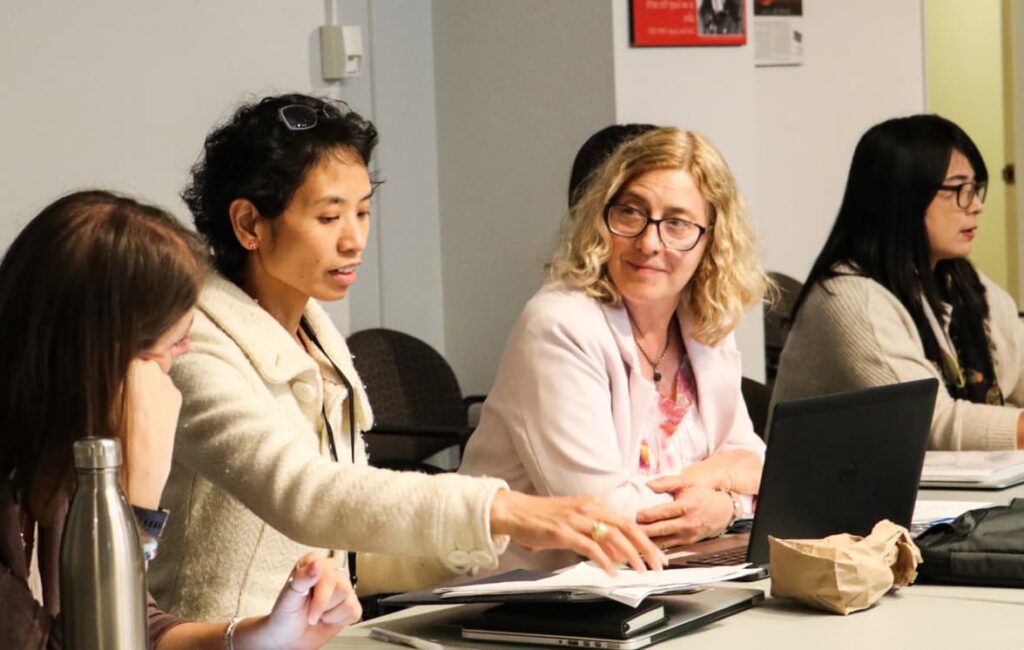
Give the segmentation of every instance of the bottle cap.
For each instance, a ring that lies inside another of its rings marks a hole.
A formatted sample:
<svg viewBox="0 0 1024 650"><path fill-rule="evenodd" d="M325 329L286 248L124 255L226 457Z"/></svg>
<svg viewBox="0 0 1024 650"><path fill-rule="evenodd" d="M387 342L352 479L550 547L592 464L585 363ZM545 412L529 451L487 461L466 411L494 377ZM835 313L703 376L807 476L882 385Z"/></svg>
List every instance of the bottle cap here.
<svg viewBox="0 0 1024 650"><path fill-rule="evenodd" d="M89 469L116 468L121 466L121 455L120 440L113 438L88 437L75 441L73 448L74 458L76 468Z"/></svg>

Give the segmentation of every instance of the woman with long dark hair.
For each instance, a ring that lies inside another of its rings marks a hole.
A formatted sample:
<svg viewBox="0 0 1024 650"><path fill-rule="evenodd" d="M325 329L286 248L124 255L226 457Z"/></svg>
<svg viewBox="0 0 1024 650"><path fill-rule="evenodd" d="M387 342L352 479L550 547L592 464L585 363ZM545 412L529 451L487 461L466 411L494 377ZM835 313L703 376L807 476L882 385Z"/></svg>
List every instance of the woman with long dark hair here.
<svg viewBox="0 0 1024 650"><path fill-rule="evenodd" d="M188 350L193 308L206 267L205 256L194 237L172 217L158 208L102 191L84 191L59 199L36 216L17 237L0 263L0 357L5 361L0 395L0 604L0 648L61 648L58 558L64 521L75 480L72 443L85 436L118 438L124 452L122 484L129 502L144 518L156 515L161 491L168 475L181 396L167 375L173 360ZM361 610L347 579L330 559L307 554L288 573L277 576L278 596L269 615L216 623L184 622L158 610L150 600L149 619L150 644L158 649L189 648L319 647L345 624L358 619Z"/></svg>
<svg viewBox="0 0 1024 650"><path fill-rule="evenodd" d="M931 449L1009 449L1024 444L1024 332L1013 299L968 262L987 190L988 171L976 145L959 126L937 115L917 115L885 121L866 132L855 149L845 193L837 219L794 307L794 323L782 355L773 399L777 401L931 377L941 380L932 424Z"/></svg>

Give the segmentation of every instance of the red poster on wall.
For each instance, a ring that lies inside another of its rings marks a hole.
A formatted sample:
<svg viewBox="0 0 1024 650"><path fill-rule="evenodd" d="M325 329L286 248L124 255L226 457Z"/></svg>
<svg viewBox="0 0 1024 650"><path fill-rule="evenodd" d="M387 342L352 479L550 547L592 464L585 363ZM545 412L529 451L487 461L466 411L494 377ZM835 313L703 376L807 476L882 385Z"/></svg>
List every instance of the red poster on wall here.
<svg viewBox="0 0 1024 650"><path fill-rule="evenodd" d="M630 0L631 16L631 44L640 47L688 46L730 46L746 44L747 34L745 0Z"/></svg>

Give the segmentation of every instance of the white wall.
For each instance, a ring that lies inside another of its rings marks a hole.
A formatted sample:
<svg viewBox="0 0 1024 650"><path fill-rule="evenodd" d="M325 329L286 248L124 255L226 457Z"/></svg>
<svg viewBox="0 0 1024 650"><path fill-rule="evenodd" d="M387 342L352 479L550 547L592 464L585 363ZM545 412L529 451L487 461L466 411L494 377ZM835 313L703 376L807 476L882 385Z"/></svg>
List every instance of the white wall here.
<svg viewBox="0 0 1024 650"><path fill-rule="evenodd" d="M376 161L385 184L378 189L373 244L368 251L366 270L350 294L352 331L380 325L415 335L444 353L445 347L437 166L437 139L435 105L432 16L430 2L401 0L374 0L369 3L369 29L364 31L370 59L369 79L373 98L373 118L381 136Z"/></svg>
<svg viewBox="0 0 1024 650"><path fill-rule="evenodd" d="M446 351L465 392L486 392L490 388L508 332L521 309L543 280L543 264L547 261L565 207L569 172L575 151L592 132L615 121L609 5L586 0L435 0L433 14L440 174L442 254Z"/></svg>
<svg viewBox="0 0 1024 650"><path fill-rule="evenodd" d="M845 186L850 161L856 141L870 126L887 118L921 112L925 109L921 0L860 0L856 2L804 1L804 66L757 68L754 75L755 160L759 176L756 212L767 267L804 280L834 221Z"/></svg>
<svg viewBox="0 0 1024 650"><path fill-rule="evenodd" d="M867 0L855 4L815 0L805 2L803 67L754 68L753 46L708 48L630 48L628 2L434 0L434 20L447 352L462 382L473 390L487 390L505 336L516 314L541 279L540 264L554 235L555 212L560 210L569 160L587 134L611 121L672 124L702 132L720 148L735 174L756 227L766 267L803 279L827 234L840 199L854 142L868 126L886 117L924 110L921 0ZM749 312L737 333L747 376L763 378L763 336L760 309Z"/></svg>
<svg viewBox="0 0 1024 650"><path fill-rule="evenodd" d="M510 325L538 284L564 205L569 166L575 150L592 131L618 120L673 123L703 131L721 148L736 174L758 227L767 265L802 279L827 232L840 198L853 144L867 126L888 116L923 110L920 0L809 1L805 3L805 66L753 69L750 47L629 49L624 0L371 0L180 0L170 3L98 0L85 4L10 3L0 27L0 72L6 99L0 106L0 185L6 208L0 223L0 247L5 247L28 218L56 196L73 188L100 185L142 195L189 219L177 196L207 132L241 100L293 89L339 95L380 125L379 166L387 183L380 189L373 239L351 299L331 307L343 329L351 310L353 330L381 324L418 335L446 351L467 391L488 390ZM329 7L335 7L340 22L362 24L368 52L364 76L332 86L320 81L316 31ZM755 314L740 334L750 373L755 377L760 332Z"/></svg>
<svg viewBox="0 0 1024 650"><path fill-rule="evenodd" d="M324 20L324 3L317 1L283 3L276 0L133 2L129 0L98 0L86 3L6 3L4 20L0 21L0 77L4 84L4 100L0 105L0 170L5 216L0 222L0 244L5 248L28 219L53 198L73 189L100 186L134 194L169 208L187 222L191 218L177 196L211 126L228 115L237 102L270 93L294 90L338 93L319 80L315 30ZM365 110L370 98L366 79L346 84L344 95L357 110ZM342 2L350 15L366 16L363 2Z"/></svg>
<svg viewBox="0 0 1024 650"><path fill-rule="evenodd" d="M429 2L373 0L371 13L367 0L240 0L152 2L96 0L86 3L6 3L0 26L0 69L5 101L0 104L0 188L5 202L0 224L0 250L5 248L28 219L56 196L77 188L100 186L134 194L167 207L185 221L192 221L178 195L212 125L226 118L239 102L278 92L311 92L344 98L354 109L376 121L382 132L377 163L388 182L378 193L373 237L351 299L327 306L341 328L347 330L350 310L353 329L383 324L414 333L443 349L432 47ZM317 29L330 10L341 23L362 25L367 53L363 76L329 84L320 79Z"/></svg>
<svg viewBox="0 0 1024 650"><path fill-rule="evenodd" d="M1015 220L1018 231L1014 234L1018 251L1018 293L1015 297L1019 304L1024 304L1024 190L1021 186L1024 182L1024 7L1019 3L1010 3L1010 16L1003 19L1010 22L1009 29L1011 36L1011 58L1010 67L1012 89L1014 140L1010 160L1014 163L1016 180L1013 196L1015 204Z"/></svg>

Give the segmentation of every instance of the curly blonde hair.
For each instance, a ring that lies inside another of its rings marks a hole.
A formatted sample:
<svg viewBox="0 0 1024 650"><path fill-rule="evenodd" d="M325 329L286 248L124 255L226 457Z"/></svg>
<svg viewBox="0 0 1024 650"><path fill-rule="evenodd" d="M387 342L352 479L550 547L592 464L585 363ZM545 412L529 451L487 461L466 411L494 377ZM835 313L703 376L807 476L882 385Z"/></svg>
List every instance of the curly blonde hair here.
<svg viewBox="0 0 1024 650"><path fill-rule="evenodd" d="M611 237L603 218L605 206L614 200L630 182L646 172L659 169L684 169L692 176L707 204L709 217L708 242L702 259L680 298L693 328L692 337L706 345L717 344L734 330L746 308L765 298L770 282L758 259L753 232L731 171L721 155L709 141L699 134L674 128L659 128L625 142L588 180L584 192L568 214L549 272L552 277L604 303L619 304L623 298L609 276L607 266L611 248Z"/></svg>

